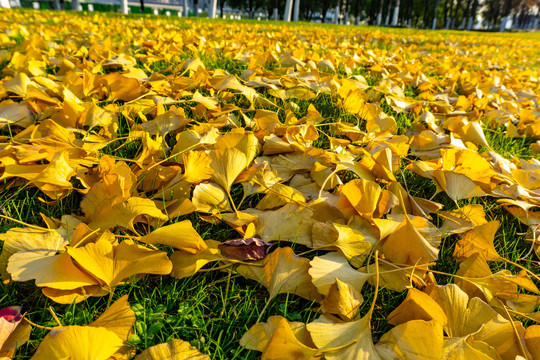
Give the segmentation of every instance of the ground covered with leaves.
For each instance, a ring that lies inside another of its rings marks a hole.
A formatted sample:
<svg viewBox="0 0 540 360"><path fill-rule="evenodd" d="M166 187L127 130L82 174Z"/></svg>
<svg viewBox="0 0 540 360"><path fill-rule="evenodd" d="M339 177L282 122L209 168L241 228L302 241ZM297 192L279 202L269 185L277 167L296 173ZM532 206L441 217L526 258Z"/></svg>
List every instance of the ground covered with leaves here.
<svg viewBox="0 0 540 360"><path fill-rule="evenodd" d="M257 359L352 359L540 359L539 263L540 151L540 37L535 34L492 34L399 30L261 22L237 22L1 9L0 34L0 232L0 357L23 359L75 358L80 359Z"/></svg>

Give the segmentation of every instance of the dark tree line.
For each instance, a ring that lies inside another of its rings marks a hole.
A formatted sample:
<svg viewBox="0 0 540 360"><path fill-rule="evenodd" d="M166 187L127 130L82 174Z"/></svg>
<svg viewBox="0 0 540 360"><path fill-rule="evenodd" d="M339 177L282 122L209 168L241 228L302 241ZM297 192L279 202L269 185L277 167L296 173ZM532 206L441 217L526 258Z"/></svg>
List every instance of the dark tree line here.
<svg viewBox="0 0 540 360"><path fill-rule="evenodd" d="M473 29L477 24L477 19L482 18L482 27L493 30L503 29L511 19L513 28L531 28L538 24L540 5L540 0L300 0L300 19L306 21L333 21L336 7L339 9L339 23L351 22L357 24L361 21L371 25L394 25L421 28L448 29ZM253 18L257 12L263 12L271 19L275 8L279 14L282 19L286 0L218 0L218 6L223 11L224 5L245 11Z"/></svg>

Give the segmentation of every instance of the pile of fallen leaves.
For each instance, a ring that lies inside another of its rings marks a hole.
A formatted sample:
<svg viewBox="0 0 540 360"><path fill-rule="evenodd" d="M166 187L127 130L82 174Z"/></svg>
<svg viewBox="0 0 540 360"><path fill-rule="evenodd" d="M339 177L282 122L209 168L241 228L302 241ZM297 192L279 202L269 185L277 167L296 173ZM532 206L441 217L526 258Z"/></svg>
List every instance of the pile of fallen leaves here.
<svg viewBox="0 0 540 360"><path fill-rule="evenodd" d="M539 290L540 160L503 157L489 145L484 131L498 133L503 139L525 138L533 155L540 147L540 72L536 64L540 40L531 35L513 36L399 32L389 33L349 27L285 26L262 23L234 23L63 13L1 10L0 31L0 177L4 191L37 186L42 204L52 207L74 193L80 194L79 208L56 219L43 215L41 225L18 222L15 214L0 215L11 229L1 235L0 273L4 283L32 281L52 301L63 304L79 303L91 297L112 296L116 287L149 274L187 278L202 268L231 271L263 284L269 299L286 292L312 301L316 319L304 325L275 315L249 328L238 345L260 351L265 359L540 359ZM127 342L136 318L124 296L88 326L57 326L43 339L33 358L128 358L134 355ZM493 242L501 223L486 216L485 203L500 207L523 224L525 235L518 238L531 249L517 262L501 257ZM0 356L8 357L29 338L32 324L16 305L0 310ZM407 297L386 319L394 327L374 343L371 329L378 289L383 287ZM208 359L181 339L144 350L136 359ZM194 212L200 221L226 224L238 232L238 238L223 242L202 239L189 220L176 220ZM434 270L446 238L454 239L455 274ZM330 121L313 103L323 95L347 115ZM368 312L360 315L366 281L376 288ZM411 187L404 173L421 178L436 191ZM119 149L131 145L137 152L131 159L118 156ZM305 248L304 256L294 253L289 243ZM490 269L497 262L517 271ZM436 281L447 277L444 287ZM446 206L433 199L445 198Z"/></svg>

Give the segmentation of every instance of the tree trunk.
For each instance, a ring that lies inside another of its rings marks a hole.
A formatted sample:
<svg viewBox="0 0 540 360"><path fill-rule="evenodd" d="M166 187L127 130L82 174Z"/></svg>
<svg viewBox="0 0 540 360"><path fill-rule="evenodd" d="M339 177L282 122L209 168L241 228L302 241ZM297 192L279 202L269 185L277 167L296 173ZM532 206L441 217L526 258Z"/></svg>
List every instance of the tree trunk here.
<svg viewBox="0 0 540 360"><path fill-rule="evenodd" d="M380 7L379 11L377 15L377 26L380 26L382 22L383 7L384 1L385 0L380 0Z"/></svg>
<svg viewBox="0 0 540 360"><path fill-rule="evenodd" d="M216 18L217 12L217 0L210 0L208 6L209 4L208 13L208 17L212 19Z"/></svg>
<svg viewBox="0 0 540 360"><path fill-rule="evenodd" d="M476 18L478 6L478 0L474 0L473 2L471 14L467 27L467 30L470 31L472 30L476 21Z"/></svg>
<svg viewBox="0 0 540 360"><path fill-rule="evenodd" d="M462 25L461 23L460 29L465 29L469 18L470 9L471 5L471 0L467 0L467 5L462 21Z"/></svg>
<svg viewBox="0 0 540 360"><path fill-rule="evenodd" d="M397 0L396 3L396 5L394 9L393 17L392 22L392 26L397 26L398 22L399 13L400 7L400 0Z"/></svg>
<svg viewBox="0 0 540 360"><path fill-rule="evenodd" d="M79 0L72 0L71 2L71 6L72 10L79 11L81 11L82 10Z"/></svg>
<svg viewBox="0 0 540 360"><path fill-rule="evenodd" d="M427 28L428 20L428 16L429 4L430 0L427 0L425 5L423 17L422 24L422 28Z"/></svg>
<svg viewBox="0 0 540 360"><path fill-rule="evenodd" d="M454 14L452 19L451 28L453 28L453 29L457 26L458 26L457 20L458 12L461 6L462 0L457 0L456 6L455 6L454 10Z"/></svg>
<svg viewBox="0 0 540 360"><path fill-rule="evenodd" d="M324 23L326 22L326 17L328 10L330 6L330 5L329 1L324 1L321 5L321 15L322 17L321 22Z"/></svg>
<svg viewBox="0 0 540 360"><path fill-rule="evenodd" d="M249 17L250 19L254 19L254 13L255 15L254 8L254 0L248 0L248 7Z"/></svg>
<svg viewBox="0 0 540 360"><path fill-rule="evenodd" d="M359 25L360 18L359 15L359 10L360 0L356 0L355 5L355 25Z"/></svg>
<svg viewBox="0 0 540 360"><path fill-rule="evenodd" d="M194 4L193 8L194 16L197 17L198 17L198 0L194 0L193 4Z"/></svg>
<svg viewBox="0 0 540 360"><path fill-rule="evenodd" d="M286 3L284 11L284 16L283 21L289 22L291 21L292 7L292 0L286 0Z"/></svg>
<svg viewBox="0 0 540 360"><path fill-rule="evenodd" d="M294 4L293 19L294 22L298 22L299 20L300 4L300 0L294 0Z"/></svg>
<svg viewBox="0 0 540 360"><path fill-rule="evenodd" d="M392 0L390 0L388 4L387 13L386 12L385 22L385 26L388 26L390 23L390 16L391 10Z"/></svg>
<svg viewBox="0 0 540 360"><path fill-rule="evenodd" d="M451 0L445 0L444 7L444 23L443 25L445 29L448 29L449 25L449 19L448 12L449 8L451 9L451 5L450 7L448 6L448 2Z"/></svg>
<svg viewBox="0 0 540 360"><path fill-rule="evenodd" d="M441 0L437 0L435 1L434 14L432 26L432 30L435 30L437 26L437 21L438 9Z"/></svg>
<svg viewBox="0 0 540 360"><path fill-rule="evenodd" d="M499 31L501 32L505 31L508 18L510 16L512 5L512 1L510 0L505 0L504 4L503 9L500 25L500 27Z"/></svg>

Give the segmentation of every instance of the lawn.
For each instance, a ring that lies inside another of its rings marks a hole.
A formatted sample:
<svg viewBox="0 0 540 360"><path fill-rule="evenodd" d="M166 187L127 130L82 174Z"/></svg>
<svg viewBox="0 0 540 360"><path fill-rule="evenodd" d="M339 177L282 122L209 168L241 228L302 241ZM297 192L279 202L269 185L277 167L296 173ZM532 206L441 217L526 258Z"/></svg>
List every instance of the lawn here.
<svg viewBox="0 0 540 360"><path fill-rule="evenodd" d="M341 26L320 24L217 20L131 15L0 9L0 247L0 308L20 305L22 314L10 320L0 312L0 356L25 359L77 354L97 358L132 358L149 348L178 338L212 359L265 359L430 358L537 359L540 347L538 208L540 204L540 35L533 33L486 33ZM121 307L127 294L121 332L119 319L93 323L102 313ZM255 238L265 242L227 245L228 240ZM101 335L108 340L99 356L94 352ZM176 359L188 358L176 348Z"/></svg>

